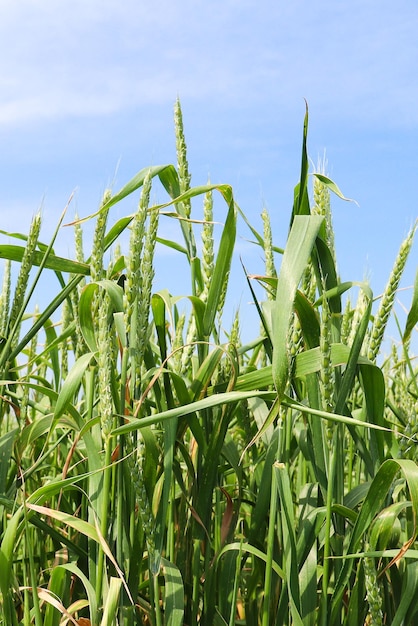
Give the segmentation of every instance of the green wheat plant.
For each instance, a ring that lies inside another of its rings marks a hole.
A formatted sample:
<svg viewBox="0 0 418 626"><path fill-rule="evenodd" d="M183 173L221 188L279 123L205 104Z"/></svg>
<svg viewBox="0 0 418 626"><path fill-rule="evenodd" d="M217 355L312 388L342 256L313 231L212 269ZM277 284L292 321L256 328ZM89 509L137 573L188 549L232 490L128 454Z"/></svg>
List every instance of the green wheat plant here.
<svg viewBox="0 0 418 626"><path fill-rule="evenodd" d="M0 301L0 625L159 626L346 626L417 623L418 566L417 365L411 347L418 320L418 279L415 284L405 327L398 325L400 341L386 357L382 352L383 338L413 241L416 224L403 244L379 306L368 283L355 280L342 281L337 270L338 246L330 217L333 197L346 200L336 184L321 171L310 173L307 147L308 112L304 118L301 166L285 241L278 241L266 209L261 215L261 233L237 205L230 185L192 184L180 101L174 111L176 165L145 166L117 192L107 191L95 212L70 223L64 211L49 245L43 244L41 219L37 213L27 234L7 233L8 243L0 243L0 256L5 262ZM240 308L228 311L229 282L238 228L248 228L265 261L265 275L243 270L241 275L258 315L252 336L242 333ZM169 276L163 288L156 287L161 249L180 260L188 281ZM74 229L74 260L54 253L62 223ZM41 311L34 306L42 277L54 277L47 305ZM127 198L138 208L111 224L113 207ZM82 230L87 220L95 224L90 253L86 253ZM167 220L181 237L162 237ZM151 191L155 186L162 201L153 205Z"/></svg>

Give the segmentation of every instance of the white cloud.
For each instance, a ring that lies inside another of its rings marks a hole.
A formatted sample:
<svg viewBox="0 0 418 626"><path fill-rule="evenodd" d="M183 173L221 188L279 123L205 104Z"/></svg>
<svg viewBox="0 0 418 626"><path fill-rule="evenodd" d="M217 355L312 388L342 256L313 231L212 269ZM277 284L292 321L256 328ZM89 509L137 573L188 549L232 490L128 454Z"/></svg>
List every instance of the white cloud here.
<svg viewBox="0 0 418 626"><path fill-rule="evenodd" d="M355 0L349 4L327 0L311 3L298 0L281 8L272 0L239 2L235 0L206 2L199 0L160 0L158 5L151 1L117 0L22 0L18 2L6 1L0 11L0 38L7 53L0 56L0 127L85 115L107 115L143 104L172 102L176 95L203 103L208 98L230 108L268 100L289 109L304 96L316 105L324 116L343 116L371 122L381 118L392 123L418 124L415 102L418 95L418 83L413 79L418 58L414 29L418 10L412 0L404 1L402 11L385 0L379 4L378 15L375 2Z"/></svg>

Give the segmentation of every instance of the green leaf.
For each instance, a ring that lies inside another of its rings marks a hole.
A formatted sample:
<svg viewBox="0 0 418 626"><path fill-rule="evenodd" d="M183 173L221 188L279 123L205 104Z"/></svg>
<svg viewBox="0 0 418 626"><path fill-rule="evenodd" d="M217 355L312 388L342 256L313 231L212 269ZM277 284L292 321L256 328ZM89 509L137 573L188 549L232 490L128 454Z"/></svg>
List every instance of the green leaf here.
<svg viewBox="0 0 418 626"><path fill-rule="evenodd" d="M86 276L90 274L90 267L86 264L77 262L69 259L56 256L54 254L50 253L45 263L45 268L57 271L64 272ZM0 258L7 259L14 261L21 262L25 251L25 247L10 245L0 245ZM35 251L33 260L32 261L33 265L40 266L44 258L44 252Z"/></svg>
<svg viewBox="0 0 418 626"><path fill-rule="evenodd" d="M266 563L267 557L266 553L257 548L253 545L245 542L233 542L223 547L217 556L217 561L221 558L223 554L229 551L237 551L250 554L261 560ZM272 565L272 569L284 582L285 578L285 573L281 567L273 560Z"/></svg>
<svg viewBox="0 0 418 626"><path fill-rule="evenodd" d="M187 256L188 253L186 248L177 242L169 240L159 237L157 237L156 240L160 244L170 248Z"/></svg>
<svg viewBox="0 0 418 626"><path fill-rule="evenodd" d="M331 191L336 194L339 198L345 201L352 202L356 202L353 200L345 197L342 193L339 188L331 179L326 176L322 174L314 172L316 173L312 174L323 184Z"/></svg>
<svg viewBox="0 0 418 626"><path fill-rule="evenodd" d="M335 410L338 413L343 413L345 404L353 386L362 348L366 335L370 318L372 303L372 293L370 289L366 284L362 286L366 296L366 302L365 311L358 326L350 351L350 353L344 373L338 395Z"/></svg>
<svg viewBox="0 0 418 626"><path fill-rule="evenodd" d="M411 306L410 310L408 314L404 332L403 337L403 342L406 343L409 339L411 335L412 331L414 327L418 322L418 270L417 270L415 278L413 294Z"/></svg>
<svg viewBox="0 0 418 626"><path fill-rule="evenodd" d="M283 257L277 284L277 294L273 310L273 334L272 338L273 348L273 381L280 399L285 389L289 374L289 359L287 351L287 338L298 285L310 257L314 243L324 218L317 216L296 215L291 229Z"/></svg>
<svg viewBox="0 0 418 626"><path fill-rule="evenodd" d="M309 215L310 213L309 200L307 187L308 173L307 135L308 131L308 119L309 119L307 102L305 101L306 108L305 113L303 129L302 155L301 162L301 169L300 180L295 189L293 210L292 215L291 226L292 228L294 217L302 215Z"/></svg>
<svg viewBox="0 0 418 626"><path fill-rule="evenodd" d="M54 416L56 420L60 418L67 409L68 405L73 402L76 394L78 393L81 381L94 356L94 354L90 352L81 356L72 367L62 387L57 399L55 407Z"/></svg>
<svg viewBox="0 0 418 626"><path fill-rule="evenodd" d="M251 524L248 539L251 544L256 543L259 537L261 532L264 534L270 501L270 497L272 477L272 467L277 457L279 430L275 429L272 437L266 451L265 461L260 468L260 476L257 482L258 488L257 498L251 512Z"/></svg>
<svg viewBox="0 0 418 626"><path fill-rule="evenodd" d="M228 281L232 257L234 249L236 236L236 209L231 188L225 185L221 187L217 187L221 192L228 205L228 212L221 238L209 289L203 321L203 331L204 337L209 337L212 331L215 318L218 311L221 297L225 286L225 281Z"/></svg>
<svg viewBox="0 0 418 626"><path fill-rule="evenodd" d="M137 173L129 182L124 185L120 191L115 194L97 211L84 218L77 220L80 224L97 216L101 212L108 209L128 196L141 187L146 177L150 173L152 177L154 177L161 174L165 169L170 168L174 169L174 165L162 165L158 166L153 166L144 168ZM165 181L169 180L164 178Z"/></svg>
<svg viewBox="0 0 418 626"><path fill-rule="evenodd" d="M180 194L180 189L179 178L176 170L174 166L170 165L160 170L158 174L160 180L170 197L173 199L177 198Z"/></svg>
<svg viewBox="0 0 418 626"><path fill-rule="evenodd" d="M382 426L384 425L384 419L385 399L386 395L384 375L381 369L372 364L362 364L360 367L360 378L365 398L367 415L367 421ZM370 431L370 441L369 445L372 457L378 467L385 459L384 442L382 431Z"/></svg>
<svg viewBox="0 0 418 626"><path fill-rule="evenodd" d="M180 571L177 566L166 559L162 557L161 561L162 569L165 580L164 611L165 617L165 622L166 626L183 626L184 606L184 589L182 577Z"/></svg>
<svg viewBox="0 0 418 626"><path fill-rule="evenodd" d="M81 294L79 301L79 317L80 325L84 339L91 352L96 353L98 349L95 334L96 322L93 318L92 304L99 288L103 288L106 291L110 298L114 312L119 312L123 311L123 289L115 281L107 279L90 283L86 285Z"/></svg>
<svg viewBox="0 0 418 626"><path fill-rule="evenodd" d="M286 580L291 606L292 619L295 624L301 621L301 607L296 544L295 525L292 492L286 464L275 462L273 466L274 477L281 503L280 512L280 516L282 520L281 526L283 542L283 554L285 565Z"/></svg>
<svg viewBox="0 0 418 626"><path fill-rule="evenodd" d="M115 624L115 620L118 609L118 604L121 586L122 582L119 578L111 577L110 580L110 584L106 594L106 599L104 605L104 610L102 619L101 626L112 626Z"/></svg>
<svg viewBox="0 0 418 626"><path fill-rule="evenodd" d="M98 614L95 590L87 577L81 570L76 563L67 563L58 565L57 567L62 569L67 570L79 578L85 588L89 604L89 608L90 616L91 626L96 626L98 622Z"/></svg>
<svg viewBox="0 0 418 626"><path fill-rule="evenodd" d="M184 406L176 407L150 416L139 418L125 418L129 421L123 425L118 427L111 432L113 436L133 431L163 421L192 414L198 411L228 404L240 402L254 396L267 397L270 399L276 395L268 392L254 390L249 392L231 392L216 394Z"/></svg>
<svg viewBox="0 0 418 626"><path fill-rule="evenodd" d="M5 495L6 491L6 482L13 450L15 439L19 432L18 427L3 434L0 438L0 493Z"/></svg>
<svg viewBox="0 0 418 626"><path fill-rule="evenodd" d="M404 576L401 594L399 603L394 617L391 626L403 626L406 624L413 624L414 622L411 618L417 613L417 605L415 600L418 592L418 562L413 562L406 565L406 576Z"/></svg>
<svg viewBox="0 0 418 626"><path fill-rule="evenodd" d="M14 608L10 592L11 584L13 560L13 556L17 541L18 528L23 514L23 510L21 506L7 522L7 524L0 547L0 588L3 598L3 616L8 624L13 624L15 623L11 616Z"/></svg>

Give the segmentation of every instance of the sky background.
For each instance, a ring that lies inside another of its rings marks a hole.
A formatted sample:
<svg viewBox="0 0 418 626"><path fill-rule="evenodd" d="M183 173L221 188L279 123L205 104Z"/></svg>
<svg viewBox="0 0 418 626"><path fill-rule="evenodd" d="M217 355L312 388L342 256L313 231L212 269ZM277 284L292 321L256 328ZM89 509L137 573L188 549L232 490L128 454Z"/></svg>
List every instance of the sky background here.
<svg viewBox="0 0 418 626"><path fill-rule="evenodd" d="M416 0L349 0L291 0L209 0L1 0L0 11L0 230L27 232L33 214L42 205L42 239L47 242L72 191L77 190L67 216L88 215L97 209L104 190L111 185L115 192L145 166L176 162L172 108L178 95L182 106L192 184L231 183L238 203L253 225L261 230L260 213L265 205L271 214L275 245L285 245L295 183L299 176L305 97L309 106L308 152L314 164L326 154L327 172L347 197L355 199L358 204L332 200L339 273L343 280L361 280L368 275L375 296L383 290L401 242L418 215L416 186L418 169L418 5ZM254 308L237 257L230 310L240 306L244 326L254 324ZM167 287L174 293L186 292L176 282L173 256L160 249L157 288ZM249 272L262 272L260 250L248 243L249 231L240 223L238 250ZM60 233L55 252L73 256L72 233L68 227ZM402 286L412 287L418 260L416 243L410 256ZM138 197L113 210L110 221L134 211ZM400 292L397 311L403 324L411 292ZM164 234L173 236L173 223L166 220ZM155 188L154 201L164 201L163 190ZM217 218L222 221L222 203Z"/></svg>

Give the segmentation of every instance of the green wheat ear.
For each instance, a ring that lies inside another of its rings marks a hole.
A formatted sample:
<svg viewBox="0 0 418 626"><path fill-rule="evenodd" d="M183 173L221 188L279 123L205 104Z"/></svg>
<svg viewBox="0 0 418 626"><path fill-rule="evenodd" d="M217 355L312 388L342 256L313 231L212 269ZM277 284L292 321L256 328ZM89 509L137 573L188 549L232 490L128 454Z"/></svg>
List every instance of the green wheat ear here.
<svg viewBox="0 0 418 626"><path fill-rule="evenodd" d="M263 234L264 238L263 240L265 260L265 272L267 277L272 278L277 278L277 273L274 261L273 242L270 218L269 214L266 208L264 206L261 216L263 224ZM272 287L267 290L267 297L271 300L275 300L276 294L276 289Z"/></svg>
<svg viewBox="0 0 418 626"><path fill-rule="evenodd" d="M9 314L10 301L11 283L11 261L6 259L4 273L3 277L2 290L0 298L0 337L5 337L6 332Z"/></svg>
<svg viewBox="0 0 418 626"><path fill-rule="evenodd" d="M410 231L401 245L387 284L382 297L379 308L375 317L371 331L370 336L367 355L370 360L374 362L379 352L383 339L388 320L393 308L395 296L412 246L416 229L418 225L418 220Z"/></svg>
<svg viewBox="0 0 418 626"><path fill-rule="evenodd" d="M330 192L327 186L315 176L313 178L313 195L314 205L312 208L312 214L322 215L325 218L326 240L327 245L332 254L335 266L336 266L336 257L334 235L334 231L332 221L332 216L330 196ZM326 175L326 161L324 160L319 162L316 170L318 174Z"/></svg>
<svg viewBox="0 0 418 626"><path fill-rule="evenodd" d="M88 351L81 328L79 314L79 301L80 295L86 283L84 276L79 282L76 288L70 292L71 309L75 324L75 330L72 336L73 348L76 358L77 359ZM83 240L83 232L77 213L75 216L74 232L75 248L75 257L77 262L84 263ZM70 281L74 276L75 275L70 275Z"/></svg>
<svg viewBox="0 0 418 626"><path fill-rule="evenodd" d="M90 275L92 282L96 282L102 280L105 276L103 260L104 254L104 240L109 209L110 208L102 209L111 198L111 194L110 190L106 190L101 203L101 209L97 217L93 239L92 250L90 261ZM103 298L101 293L95 295L92 305L92 316L96 332L99 332L100 316L101 315L100 308L103 304Z"/></svg>
<svg viewBox="0 0 418 626"><path fill-rule="evenodd" d="M377 575L374 559L370 557L364 557L363 564L365 577L366 599L369 606L368 618L370 626L382 626L383 622L382 599L379 582ZM367 551L371 548L367 544L365 547L365 551Z"/></svg>
<svg viewBox="0 0 418 626"><path fill-rule="evenodd" d="M62 334L66 331L70 325L72 321L71 307L69 302L66 298L62 306L61 321ZM61 377L64 381L68 374L68 362L69 340L67 339L63 341L61 348Z"/></svg>
<svg viewBox="0 0 418 626"><path fill-rule="evenodd" d="M155 522L146 488L144 477L145 455L145 447L142 436L140 434L135 449L132 444L132 439L128 439L128 447L131 453L127 457L128 463L134 494L141 520L142 527L145 537L151 569L154 563L155 557Z"/></svg>
<svg viewBox="0 0 418 626"><path fill-rule="evenodd" d="M196 321L193 313L190 313L189 319L184 347L181 357L181 371L182 375L191 375L193 370L193 355L197 336L197 332Z"/></svg>
<svg viewBox="0 0 418 626"><path fill-rule="evenodd" d="M38 212L34 217L31 224L18 276L14 297L10 313L10 317L8 327L8 331L13 333L12 348L17 345L19 333L20 323L24 312L22 309L29 280L29 274L32 267L41 226L41 214Z"/></svg>
<svg viewBox="0 0 418 626"><path fill-rule="evenodd" d="M174 370L178 373L180 373L182 368L182 351L184 345L183 334L185 323L186 317L184 312L178 318L175 328L174 338L172 343L173 365Z"/></svg>
<svg viewBox="0 0 418 626"><path fill-rule="evenodd" d="M90 264L90 270L91 280L95 282L102 279L104 276L103 262L104 250L104 239L109 209L110 208L102 209L108 203L111 198L111 194L110 190L106 190L101 203L100 211L97 218L94 234Z"/></svg>
<svg viewBox="0 0 418 626"><path fill-rule="evenodd" d="M110 299L106 291L102 290L98 295L96 304L98 317L98 330L97 337L98 357L97 356L98 367L99 413L103 440L107 444L112 429L113 421L113 401L111 389L112 389L112 367L113 349L112 336L109 330L108 315L110 304Z"/></svg>
<svg viewBox="0 0 418 626"><path fill-rule="evenodd" d="M85 262L84 261L83 240L83 234L82 227L79 221L78 215L76 213L75 218L74 230L75 246L75 250L76 260L81 263Z"/></svg>
<svg viewBox="0 0 418 626"><path fill-rule="evenodd" d="M180 101L178 98L175 103L174 114L176 145L180 194L184 193L190 189L191 175L190 176L187 155L187 147L184 132L182 112ZM190 200L186 200L183 204L185 217L190 218L191 212L191 205Z"/></svg>
<svg viewBox="0 0 418 626"><path fill-rule="evenodd" d="M344 310L342 317L341 330L341 342L347 345L348 341L350 332L353 313L351 306L351 302L349 297L347 297Z"/></svg>
<svg viewBox="0 0 418 626"><path fill-rule="evenodd" d="M142 255L146 221L152 183L152 178L149 171L144 180L137 211L135 214L130 227L131 231L129 246L129 253L126 270L126 281L123 299L124 301L125 328L128 336L131 330L132 318L135 308L135 302L137 301L141 288L141 255Z"/></svg>
<svg viewBox="0 0 418 626"><path fill-rule="evenodd" d="M187 159L187 147L184 133L182 112L179 98L175 102L174 113L175 135L176 144L177 166L180 194L187 192L190 188L191 177ZM192 263L196 260L197 254L197 249L191 222L189 221L191 214L191 201L190 198L176 204L176 209L181 218L181 227L185 241L189 262ZM193 295L199 295L201 288L195 276L192 279Z"/></svg>
<svg viewBox="0 0 418 626"><path fill-rule="evenodd" d="M351 347L353 343L358 330L358 326L366 310L367 306L367 296L364 290L360 288L358 295L355 307L350 316L351 318L350 329L348 335L347 341L347 345Z"/></svg>
<svg viewBox="0 0 418 626"><path fill-rule="evenodd" d="M240 337L240 332L239 311L237 310L235 314L231 329L229 334L227 348L227 352L221 366L220 376L221 380L229 381L231 377L238 375L238 371L234 371L234 362L238 367L238 350L241 344Z"/></svg>
<svg viewBox="0 0 418 626"><path fill-rule="evenodd" d="M214 265L214 237L213 232L214 228L213 221L213 199L212 192L210 191L205 194L204 201L204 222L202 232L202 266L203 288L200 298L206 303L212 277Z"/></svg>
<svg viewBox="0 0 418 626"><path fill-rule="evenodd" d="M408 458L416 461L418 456L418 452L416 443L418 431L418 422L416 418L418 414L418 397L412 393L411 382L408 375L409 370L405 362L399 359L396 343L392 343L390 358L387 359L382 368L384 370L385 378L388 383L387 388L390 395L390 401L387 407L387 415L390 422L393 418L393 414L402 416L403 426L403 430L398 442L399 447L398 454L398 458Z"/></svg>
<svg viewBox="0 0 418 626"><path fill-rule="evenodd" d="M148 329L154 271L154 267L153 263L159 219L159 213L158 209L151 209L150 214L149 226L145 238L143 256L141 260L140 273L140 283L141 287L137 302L137 375L140 376L140 370L146 347L146 343L148 338Z"/></svg>

